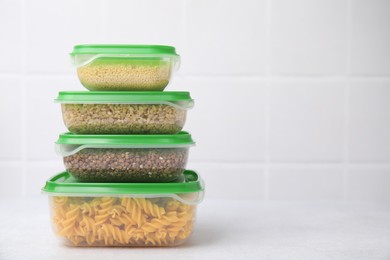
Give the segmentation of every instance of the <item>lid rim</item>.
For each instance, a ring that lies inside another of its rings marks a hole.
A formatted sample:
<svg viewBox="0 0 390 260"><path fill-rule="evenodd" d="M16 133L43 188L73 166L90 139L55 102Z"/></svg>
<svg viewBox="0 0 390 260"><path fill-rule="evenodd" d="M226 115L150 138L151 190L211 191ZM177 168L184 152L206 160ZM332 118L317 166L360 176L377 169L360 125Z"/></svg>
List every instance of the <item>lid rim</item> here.
<svg viewBox="0 0 390 260"><path fill-rule="evenodd" d="M185 131L180 132L176 134L170 134L162 135L164 134L154 135L114 135L110 134L106 135L84 134L76 134L68 132L59 135L58 140L54 143L61 145L128 145L132 145L136 146L143 145L154 148L150 146L161 146L186 145L190 146L196 144L192 138L191 134Z"/></svg>
<svg viewBox="0 0 390 260"><path fill-rule="evenodd" d="M189 91L60 91L54 102L61 103L78 102L120 102L124 103L126 102L130 103L135 102L182 102L186 101L189 102L194 102L190 95Z"/></svg>
<svg viewBox="0 0 390 260"><path fill-rule="evenodd" d="M69 54L72 56L83 54L155 54L159 54L175 56L180 56L176 52L175 47L167 45L155 45L137 44L131 45L133 44L82 44L73 46L73 51Z"/></svg>
<svg viewBox="0 0 390 260"><path fill-rule="evenodd" d="M68 172L62 172L50 178L42 189L43 192L51 195L54 194L62 194L105 195L138 195L143 194L147 195L191 193L204 191L204 186L202 180L196 172L191 170L186 170L182 173L185 177L185 182L181 182L175 183L176 182L164 183L85 183L74 180Z"/></svg>

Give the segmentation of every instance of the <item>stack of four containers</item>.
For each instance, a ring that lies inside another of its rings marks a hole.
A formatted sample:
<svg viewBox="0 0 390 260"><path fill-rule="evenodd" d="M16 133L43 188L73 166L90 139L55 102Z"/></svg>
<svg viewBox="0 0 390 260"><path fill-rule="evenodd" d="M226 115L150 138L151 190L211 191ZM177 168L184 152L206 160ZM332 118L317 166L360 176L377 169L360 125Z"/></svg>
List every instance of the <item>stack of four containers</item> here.
<svg viewBox="0 0 390 260"><path fill-rule="evenodd" d="M60 92L56 101L61 104L64 123L70 132L60 135L56 143L56 150L63 158L66 172L61 173L48 180L43 190L48 193L54 230L66 243L78 246L172 246L182 244L192 233L195 217L196 206L203 198L204 184L194 171L185 170L189 149L194 143L190 134L182 130L186 117L186 111L193 107L193 101L188 92L171 92L163 91L169 82L173 71L177 69L180 61L174 47L151 45L77 45L71 54L81 83L90 91Z"/></svg>

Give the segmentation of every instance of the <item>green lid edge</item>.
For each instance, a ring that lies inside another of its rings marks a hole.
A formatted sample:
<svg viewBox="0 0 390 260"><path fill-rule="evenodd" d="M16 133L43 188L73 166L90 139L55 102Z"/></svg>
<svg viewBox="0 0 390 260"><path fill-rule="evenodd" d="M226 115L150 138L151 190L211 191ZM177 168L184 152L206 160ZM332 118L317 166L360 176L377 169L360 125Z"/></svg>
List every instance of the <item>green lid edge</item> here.
<svg viewBox="0 0 390 260"><path fill-rule="evenodd" d="M69 54L72 56L82 54L141 54L145 54L149 55L153 54L160 55L169 55L178 56L175 47L166 45L145 45L139 44L135 45L121 44L82 44L73 46L73 51Z"/></svg>
<svg viewBox="0 0 390 260"><path fill-rule="evenodd" d="M42 189L43 192L53 195L58 194L62 196L78 194L93 195L109 195L154 194L175 194L199 192L205 190L201 179L195 171L189 170L184 170L185 182L179 183L172 182L170 183L85 183L74 181L76 182L67 183L61 182L71 177L68 172L62 172L47 180L45 185Z"/></svg>
<svg viewBox="0 0 390 260"><path fill-rule="evenodd" d="M80 134L76 134L68 132L66 133L60 134L58 139L55 143L57 144L72 145L130 145L128 146L135 145L143 145L151 147L154 145L156 146L173 145L186 145L190 146L195 144L190 133L184 131L178 132L180 133L170 135L166 134L167 135L108 135Z"/></svg>
<svg viewBox="0 0 390 260"><path fill-rule="evenodd" d="M60 103L67 102L67 103L74 102L137 102L150 102L167 101L171 102L182 101L194 101L191 97L189 92L185 91L60 91L55 101Z"/></svg>

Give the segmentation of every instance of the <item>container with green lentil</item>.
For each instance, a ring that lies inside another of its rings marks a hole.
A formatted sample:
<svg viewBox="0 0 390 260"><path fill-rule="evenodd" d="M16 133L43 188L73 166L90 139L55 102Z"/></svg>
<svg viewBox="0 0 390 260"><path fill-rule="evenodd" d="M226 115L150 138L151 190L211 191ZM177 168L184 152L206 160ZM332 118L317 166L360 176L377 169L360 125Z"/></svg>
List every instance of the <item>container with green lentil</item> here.
<svg viewBox="0 0 390 260"><path fill-rule="evenodd" d="M78 134L174 134L181 131L185 123L187 110L192 108L194 103L188 92L170 92L166 91L162 92L132 91L121 92L115 91L64 91L59 93L56 102L60 103L62 108L63 121L70 132Z"/></svg>
<svg viewBox="0 0 390 260"><path fill-rule="evenodd" d="M189 149L194 143L190 134L186 132L182 132L172 135L80 135L69 133L61 134L56 143L56 150L58 154L62 156L66 170L76 179L83 182L170 182L180 177L184 170L187 163Z"/></svg>
<svg viewBox="0 0 390 260"><path fill-rule="evenodd" d="M163 91L170 81L173 72L178 69L180 62L180 57L176 52L175 48L171 46L155 45L109 45L96 44L92 45L76 45L70 55L73 63L77 68L77 72L79 79L83 86L89 90L98 91Z"/></svg>

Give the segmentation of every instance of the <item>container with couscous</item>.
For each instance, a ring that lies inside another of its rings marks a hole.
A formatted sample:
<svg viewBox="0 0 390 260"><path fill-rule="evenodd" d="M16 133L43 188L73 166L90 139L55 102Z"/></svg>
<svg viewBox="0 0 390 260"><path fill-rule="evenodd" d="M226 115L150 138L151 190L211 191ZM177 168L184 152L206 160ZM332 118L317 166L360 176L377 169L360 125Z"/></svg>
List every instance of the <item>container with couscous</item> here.
<svg viewBox="0 0 390 260"><path fill-rule="evenodd" d="M155 45L76 45L70 55L73 63L77 68L77 72L79 79L83 86L90 90L99 91L162 91L167 86L171 79L172 73L178 69L180 61L180 57L176 52L175 48L171 46Z"/></svg>

